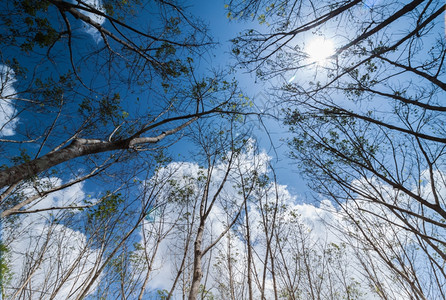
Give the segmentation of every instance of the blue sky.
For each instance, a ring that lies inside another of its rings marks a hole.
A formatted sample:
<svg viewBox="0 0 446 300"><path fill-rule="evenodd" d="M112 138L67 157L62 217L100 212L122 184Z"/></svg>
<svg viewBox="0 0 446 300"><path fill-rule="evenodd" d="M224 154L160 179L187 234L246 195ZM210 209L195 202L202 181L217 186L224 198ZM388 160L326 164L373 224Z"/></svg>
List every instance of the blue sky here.
<svg viewBox="0 0 446 300"><path fill-rule="evenodd" d="M113 190L122 182L128 183L128 194L124 195L130 200L127 208L136 208L135 211L140 212L141 184L153 178L157 171L171 169L172 173L167 172L169 176L173 174L179 182L184 179L183 173L191 175L187 178L194 178L201 172L196 155L197 150L187 137L168 147L174 162L159 169L150 151L141 154L142 159L136 155L132 156L133 162L126 161L118 165L114 165L112 175L103 181L93 180L72 187L35 202L33 209L63 206L73 203L78 204L88 203L84 199L93 202L105 193L106 189ZM286 139L291 137L287 129L280 121L265 117L262 124L258 123L256 118L247 119L246 126L253 126L252 138L258 141L260 153L250 154L252 168L260 169L256 155L261 157L262 167L271 161L277 175L277 182L285 196L283 201L301 213L309 227L313 226L316 237L330 241L329 229L324 224L332 219L336 220L333 216L336 210L329 200L324 200L317 204L302 204L302 202L311 203L312 199L299 172L296 162L288 157L289 149L286 144ZM243 93L253 100L256 109L262 110L262 105L268 101L267 97L269 85L275 82L263 82L255 78L253 74L247 73L244 69L236 67L236 62L231 55L231 44L229 40L234 37L245 28L268 26L257 24L255 20L251 23L246 23L228 20L224 2L199 0L192 2L187 9L187 13L202 20L209 25L209 34L216 43L212 51L205 54L201 59L197 75L208 76L210 69L227 70L235 65L235 69L233 75L238 82ZM98 66L108 58L101 57L96 64L87 64L82 74L85 81L94 78L100 78L91 85L98 91L111 94L115 92L121 93L121 97L126 99L126 104L121 108L134 119L142 118L149 119L159 113L159 108L163 103L163 91L160 87L160 79L156 79L151 82L151 77L144 82L152 88L137 87L133 90L126 90L127 85L111 85L105 88L101 85L109 80L115 84L122 84L120 74L125 79L128 71L118 70L109 74L107 72L101 73ZM50 126L57 112L44 109L40 110L36 105L36 110L25 111L8 127L3 132L4 137L20 139L25 137L14 132L21 133L30 128L36 132L45 132ZM56 230L64 231L73 236L73 240L81 241L88 238L88 230L78 229L83 225L63 223L48 224L47 220L53 221L58 218L51 212L46 211L39 215L30 214L23 219L30 221L22 223L31 229L35 236L44 236L47 225L55 226ZM100 93L89 93L81 88L75 91L66 91L68 97L73 100L65 111L63 122L70 128L61 129L54 136L51 147L42 146L41 156L51 150L55 143L70 134L71 128L77 128L80 117L69 109L78 109L78 105L86 94L86 98L92 95L100 98ZM83 172L90 167L89 162L79 163L80 160L75 160L65 164L60 168L55 167L59 172L44 174L58 186L74 174ZM95 31L82 27L82 22L73 20L78 38L75 43L77 53L86 54L85 45L101 45L102 39ZM57 71L65 71L71 67L67 61L58 61L53 65L47 61L44 55L40 67L36 68L38 76L43 78L49 74L58 77ZM369 189L382 188L389 199L396 199L397 195L392 187L387 185L382 186L364 177L364 181L358 180L353 183L359 185L365 190ZM1 64L0 73L4 78L10 76L10 81L3 92L13 94L16 88L23 88L26 83L26 79L14 78L14 74L4 75L8 68ZM134 20L139 23L145 21L144 25L153 26L157 22L150 19L152 7L147 6L142 17ZM14 148L11 147L11 153L19 153L19 148L28 149L30 154L36 157L40 145L39 141L31 146L25 145ZM392 112L387 110L388 106L382 106L380 102L376 102L374 98L370 103L363 101L364 109L373 109L377 107L390 116ZM86 137L108 136L110 127L98 126L92 134L85 132ZM158 203L158 199L169 197L161 193L159 198L142 198L141 202L147 201L147 208L154 203ZM361 15L380 0L371 1L365 3L357 12ZM232 199L238 198L233 189L234 185L228 184L227 194ZM33 249L32 244L26 245L17 240L15 248L19 249ZM309 74L312 70L298 74L307 83L312 79ZM0 104L5 114L11 114L12 104ZM297 75L297 71L294 70L284 75L285 82ZM386 210L379 210L378 207L370 206L370 212L376 212L376 216L380 216ZM174 202L169 203L172 212L179 213L176 204ZM32 68L34 64L30 63L33 56L29 58L20 58ZM41 101L44 97L36 92L35 98ZM14 53L4 51L3 55L13 57ZM219 214L218 208L213 216L218 222ZM342 101L345 97L341 94L334 101ZM28 187L25 194L31 195L34 191ZM358 199L361 208L367 207L367 202L363 203ZM65 45L58 45L54 51L64 49ZM147 223L156 222L156 216L151 217ZM165 276L160 276L156 279L165 283ZM402 82L409 82L408 77L401 76ZM5 234L13 236L15 232L15 228ZM92 247L91 255L95 256L96 248ZM316 76L325 76L325 72L319 72ZM44 229L38 228L32 224L40 224ZM280 103L280 99L272 99L272 102ZM26 106L17 104L16 110ZM358 32L347 32L346 34L354 35ZM133 167L137 164L138 168L134 173ZM215 180L220 178L216 171ZM375 220L371 219L369 224L374 224ZM358 216L362 216L362 212L358 210ZM137 235L133 238L137 240L141 237ZM145 91L138 94L140 88ZM134 221L130 216L127 221ZM70 247L63 245L64 250ZM71 171L66 173L65 167ZM165 178L159 179L166 183ZM166 244L166 250L171 244ZM140 103L136 98L141 97ZM349 38L344 37L344 42ZM129 81L129 86L134 82ZM251 211L256 211L254 206ZM389 225L383 224L383 228ZM171 81L176 83L175 78ZM299 40L300 43L306 40ZM198 179L193 181L198 183ZM173 239L174 243L178 240ZM304 38L308 38L310 34ZM177 218L176 214L173 218Z"/></svg>
<svg viewBox="0 0 446 300"><path fill-rule="evenodd" d="M192 1L186 10L189 14L204 21L209 27L209 34L216 44L210 53L205 54L200 64L204 77L210 69L227 70L236 63L231 54L231 39L246 28L265 25L258 25L257 22L247 23L236 21L229 21L224 1L202 1ZM261 150L266 151L271 157L280 183L287 185L294 194L301 194L307 189L298 173L295 164L288 157L288 148L286 144L287 130L281 123L276 120L264 117L262 125L255 119L249 120L249 124L255 128L253 136L259 143ZM242 92L250 98L260 109L267 100L267 84L254 78L254 74L248 73L243 69L237 67L234 76L239 83ZM56 65L52 66L46 61L38 62L34 56L19 57L26 66L32 67L42 65L36 70L44 79L49 74L58 75L52 68L56 67L60 75L71 67L67 61L55 61ZM52 122L52 117L42 119L37 112L24 110L19 117L18 126L24 125L21 120L28 122L35 122L35 128L43 128L49 126L48 122ZM103 40L93 31L89 29L81 36L86 42L80 43L75 39L74 52L83 53L84 43L101 44ZM184 150L190 147L187 141L183 139L171 148L175 158L193 160ZM95 75L94 69L84 70L81 75L87 83ZM134 107L125 107L130 113L137 112L139 103L135 99L124 103L135 103ZM136 97L134 93L128 93L125 88L118 90L122 98ZM62 52L65 46L62 42L54 47L54 53ZM79 35L84 29L81 22L77 22L74 28ZM24 84L23 78L17 79L13 78L15 84ZM83 97L85 91L81 91L77 97ZM43 146L42 153L51 150ZM37 151L38 145L33 147L31 152ZM4 51L5 58L9 58L10 54ZM20 135L13 138L21 139ZM141 95L142 100L146 95ZM97 22L103 22L99 18ZM20 147L16 147L17 153ZM147 22L143 17L142 21ZM176 154L181 154L181 158Z"/></svg>
<svg viewBox="0 0 446 300"><path fill-rule="evenodd" d="M224 1L210 1L200 0L198 1L193 1L189 8L190 13L202 19L209 27L209 33L217 44L209 56L203 60L202 66L204 70L213 68L222 69L226 69L237 64L231 52L232 43L229 41L234 38L245 29L266 26L266 24L260 25L255 21L248 23L243 21L231 20L227 19L227 12ZM271 162L277 174L278 182L287 186L292 193L299 196L309 192L309 190L300 174L295 161L289 158L289 149L286 141L290 136L282 122L268 117L262 117L263 124L257 123L253 134L261 149L267 152L272 158ZM256 107L260 110L268 100L268 88L271 84L255 78L255 74L250 73L236 65L235 76L239 83L242 90L254 103ZM181 152L187 147L186 142L182 141L173 148L174 153ZM298 197L298 201L311 201L310 197Z"/></svg>

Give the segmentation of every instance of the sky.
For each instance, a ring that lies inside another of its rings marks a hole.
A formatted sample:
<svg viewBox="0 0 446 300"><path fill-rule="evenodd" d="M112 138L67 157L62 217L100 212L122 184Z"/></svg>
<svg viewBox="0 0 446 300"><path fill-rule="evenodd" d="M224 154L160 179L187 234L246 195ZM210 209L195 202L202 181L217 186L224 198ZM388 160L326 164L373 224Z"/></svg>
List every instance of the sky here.
<svg viewBox="0 0 446 300"><path fill-rule="evenodd" d="M15 119L9 120L17 113L13 105L10 101L0 98L0 138L3 137L11 136L15 134L15 128L19 120ZM0 91L0 95L9 95L15 93L14 84L16 81L14 71L9 67L4 65L0 65L0 80L1 84Z"/></svg>
<svg viewBox="0 0 446 300"><path fill-rule="evenodd" d="M10 248L10 258L14 263L12 267L12 279L7 287L8 293L20 287L20 274L33 271L33 261L40 263L28 285L42 288L46 294L54 294L57 300L74 299L79 293L77 289L97 267L96 258L101 254L100 249L93 247L94 241L89 240L86 234L72 228L70 223L61 224L46 221L63 217L67 212L42 211L24 216L18 226L6 229L2 236ZM307 240L304 245L313 247L310 252L323 256L325 247L335 252L340 246L342 250L329 267L342 278L343 271L349 275L346 279L349 283L357 282L364 291L368 291L368 283L365 276L357 269L360 263L355 257L354 249L345 244L343 238L338 236L332 226L350 227L349 223L345 221L329 201L322 201L321 205L301 204L296 203L296 198L284 185L271 183L266 189L270 201L274 200L277 189L281 206L285 205L288 209L279 213L284 218L290 220L297 217L298 222L290 222L291 227L282 227L282 232L302 230L300 234ZM146 219L138 229L136 241L147 246L133 253L135 261L132 266L133 270L146 267L145 261L135 260L145 256L144 251L150 256L155 249L153 246L158 236L152 233L160 231L165 235L159 246L157 256L152 265L153 273L148 289L155 291L170 288L184 249L183 240L184 220L180 217L191 209L189 205L169 201L158 209L163 212ZM234 188L238 181L237 176L238 170L233 170L230 181L226 184L208 218L206 225L206 231L203 247L209 245L226 227L227 217L225 204L228 198L233 202L231 209L236 210L242 202L242 197ZM149 186L166 182L166 178L177 183L181 186L191 184L192 192L200 199L200 190L197 178L206 170L191 162L173 162L158 170L155 175L143 184ZM81 183L55 193L36 204L33 208L37 209L53 206L61 206L81 204L85 196L85 186ZM261 175L268 173L268 165L271 158L264 152L257 153L248 147L246 151L236 158L241 173L249 174L255 168ZM212 261L205 257L204 264L212 266L207 285L216 287L226 272L220 261L226 256L226 240L224 237L215 247ZM252 226L251 236L256 254L254 262L258 274L262 273L262 254L265 250L264 243L264 232L261 226ZM226 162L219 162L212 171L213 183L209 193L214 196L225 172ZM245 241L241 235L231 230L233 251L237 251L239 257L246 257ZM259 212L257 201L250 201L249 206L251 224L261 224L262 218ZM301 245L300 236L288 234L287 254L292 255ZM168 183L157 189L155 202L163 202L172 190ZM242 258L235 265L234 277L237 281L244 282L243 271L244 267ZM62 274L66 277L65 282L55 292L52 284L58 282ZM267 297L272 296L272 283L270 277L266 283ZM317 256L314 262L313 277L324 270L317 268ZM394 287L392 281L384 280L390 290ZM334 286L343 285L336 278L332 278ZM79 211L74 210L71 218L74 222ZM350 263L340 266L335 265L345 259ZM360 299L371 300L375 299L373 294ZM372 210L379 211L378 207L368 206ZM323 288L327 288L329 283L324 281ZM38 299L39 294L34 294L33 299ZM176 230L169 230L172 223ZM380 270L387 277L386 269ZM53 177L51 180L61 181ZM181 298L177 294L175 299ZM94 295L95 289L90 292Z"/></svg>
<svg viewBox="0 0 446 300"><path fill-rule="evenodd" d="M49 224L58 215L51 212L40 213L27 215L19 227L12 231L7 229L2 232L3 240L7 242L11 250L9 259L14 262L12 283L19 282L20 274L27 272L30 265L23 256L24 252L29 251L29 257L39 255L38 248L46 249L42 253L42 263L29 285L34 286L50 285L56 278L51 273L51 267L58 263L54 255L68 257L58 268L69 275L67 282L60 289L60 295L66 295L77 288L77 282L85 280L87 275L94 267L91 263L99 253L86 243L86 235L67 224ZM262 159L274 166L278 183L286 196L287 203L296 206L303 213L307 226L314 226L316 239L326 238L327 233L319 214L324 212L317 206L302 204L311 200L304 197L307 189L294 164L288 157L288 149L285 141L288 136L285 128L280 121L269 118L262 118L263 126L255 125L252 138L259 143ZM194 2L189 8L190 13L200 18L209 25L210 34L217 43L211 55L204 57L202 64L203 72L215 68L227 69L229 65L234 66L236 62L231 55L231 46L230 39L236 36L244 27L238 22L229 22L223 2L199 0ZM85 198L92 188L82 184L78 184L53 194L32 206L32 210L55 206L79 204L79 199ZM263 90L265 85L243 70L237 69L235 75L244 94L249 96L261 112L268 101L266 94ZM14 105L6 101L0 101L0 137L14 137L19 122L25 122L27 115L22 115L8 123L1 122L17 112ZM175 154L180 154L178 163L189 172L196 168L194 159L183 152L192 146L184 139L170 147L175 160ZM15 93L14 85L17 81L14 73L8 66L0 65L0 74L2 86L0 95L9 95ZM85 30L84 38L99 44L103 42L96 30L82 26L78 30ZM167 265L160 272L165 274L157 277L159 282L154 281L152 288L167 288L165 277L171 271ZM218 212L213 212L212 221L219 223ZM54 177L49 180L61 184L64 179ZM94 18L100 24L104 23L104 18ZM46 239L51 233L52 238L48 245ZM223 225L219 224L212 230L217 230ZM68 271L72 265L76 265L75 269ZM55 299L64 299L65 296L59 296ZM69 241L63 238L70 235ZM80 261L77 259L87 253ZM66 252L67 248L73 251Z"/></svg>
<svg viewBox="0 0 446 300"><path fill-rule="evenodd" d="M13 262L11 285L7 293L19 287L13 284L19 283L21 274L28 272L32 267L24 254L37 261L41 259L42 263L36 270L32 280L28 284L32 286L49 286L56 281L58 275L51 273L54 266L60 263L56 258L63 255L66 259L57 268L63 273L67 273L67 281L58 291L56 299L63 299L77 288L78 283L87 280L89 272L95 268L93 263L99 252L87 244L87 237L85 233L77 230L68 224L54 224L50 221L56 219L60 212L43 211L25 216L19 227L2 229L2 240L8 244L10 251L8 259ZM295 197L306 188L296 171L289 167L290 162L287 156L287 149L282 139L286 137L284 133L286 129L275 119L263 119L264 127L255 128L253 138L259 143L262 159L274 165L279 183L291 202L304 201ZM208 1L196 1L190 8L191 14L203 19L209 26L210 34L217 43L212 55L204 58L202 64L204 72L213 68L225 68L236 63L230 54L231 46L230 39L234 37L242 28L239 23L228 21L223 3ZM93 188L81 183L53 194L38 202L30 208L38 210L48 207L84 204L82 201ZM262 87L251 74L246 73L242 70L238 70L236 74L237 79L243 92L251 98L260 111L266 100L265 94L261 91ZM181 140L171 148L174 159L176 153L181 153L179 164L189 172L196 167L193 156L189 157L183 150L192 146L185 140ZM14 73L8 66L2 65L0 71L2 86L0 95L9 95L15 93L14 85L17 81ZM8 137L13 139L18 126L27 119L27 115L21 115L12 122L1 124L0 138ZM7 101L1 101L0 106L0 120L4 120L16 112L14 105ZM163 269L150 288L167 288L165 277L171 271L165 263ZM103 42L96 30L82 26L76 30L85 30L84 38L99 44ZM317 207L311 207L307 214L308 220L316 218ZM54 183L62 184L65 179L55 177L48 179ZM213 212L212 222L221 222L218 217L218 212ZM101 18L94 18L100 25L105 21ZM221 224L212 230L219 230ZM32 194L32 188L28 191ZM180 176L181 172L176 175Z"/></svg>
<svg viewBox="0 0 446 300"><path fill-rule="evenodd" d="M331 232L330 228L334 223L342 221L332 203L323 199L314 203L294 161L289 158L286 139L290 137L285 126L280 121L265 117L263 127L256 125L253 137L259 144L260 154L249 153L242 158L248 167L256 160L272 164L277 175L277 181L284 203L300 212L302 220L314 239L326 243L339 244L343 241ZM87 237L85 233L77 230L67 224L49 224L48 220L52 220L56 217L48 212L27 215L18 230L24 238L14 240L10 243L12 259L16 262L14 272L17 277L28 265L22 256L23 249L35 249L43 247L45 243L44 237L51 232L57 237L48 246L50 250L44 256L44 262L31 285L42 285L44 276L49 283L54 279L50 273L50 267L54 262L48 253L58 253L58 255L68 255L67 264L59 266L61 270L66 270L84 250L89 254L77 263L77 267L71 271L73 275L61 289L63 295L76 288L74 278L81 279L94 267L91 263L98 256L97 249L87 244ZM225 68L236 63L230 53L231 47L229 40L242 30L244 25L237 22L228 22L223 2L199 0L194 2L189 8L191 13L209 24L210 34L218 42L212 54L204 58L201 65L204 70L214 68ZM160 172L175 168L178 181L184 180L184 173L195 178L199 168L192 156L183 150L192 149L191 143L184 139L170 147L175 161ZM33 210L50 206L79 204L78 200L84 198L91 189L82 184L78 184L44 199L36 204ZM249 96L260 111L267 100L263 90L265 85L243 70L237 70L236 76L244 93ZM0 138L15 136L15 128L21 122L20 118L9 124L1 123L6 117L15 113L15 107L6 101L0 101ZM169 262L159 260L158 276L151 284L151 288L168 288L170 282L164 279L172 273L174 265ZM2 85L0 96L13 93L16 80L13 73L7 66L0 65L0 73ZM216 235L223 229L222 221L223 207L217 207L211 216L210 222L214 225L209 230ZM88 33L84 36L95 43L102 43L101 38L94 29L84 29ZM242 250L244 242L236 237L234 243ZM6 231L2 234L6 240L16 232ZM165 253L172 245L167 242L162 244L162 248ZM237 200L237 195L229 189L224 192ZM346 269L360 279L361 274L357 274L357 270ZM61 184L64 179L54 177L50 179ZM177 213L174 203L169 209L172 214ZM58 239L68 235L72 237L69 241ZM214 177L221 180L221 174L217 170ZM176 215L166 215L166 218L176 219ZM68 254L64 252L67 248L75 249ZM148 221L143 224L148 227L154 225ZM369 6L378 1L368 1ZM97 22L102 23L104 19L98 18ZM261 219L257 214L251 217ZM141 231L139 237L145 234ZM255 233L261 235L261 231Z"/></svg>
<svg viewBox="0 0 446 300"><path fill-rule="evenodd" d="M243 93L252 100L257 111L262 112L267 111L270 113L274 111L274 115L278 116L277 110L270 110L271 106L268 103L276 100L268 97L268 89L273 84L260 81L255 75L238 66L231 50L232 46L231 40L241 32L246 29L265 25L258 25L256 21L252 23L232 21L227 18L227 13L224 2L199 0L200 1L193 1L189 8L191 13L202 19L209 27L210 34L218 44L216 45L211 57L205 58L202 65L204 69L219 68L227 69L230 66L236 66L236 77ZM282 121L269 117L264 116L261 123L257 122L257 118L252 118L255 124L255 128L253 132L253 137L258 143L260 148L268 153L272 158L271 162L277 174L278 182L287 186L292 193L299 196L297 201L310 202L314 200L309 194L309 190L295 163L289 156L289 148L286 141L291 137ZM184 149L184 145L180 142L177 149ZM175 145L173 150L175 154Z"/></svg>

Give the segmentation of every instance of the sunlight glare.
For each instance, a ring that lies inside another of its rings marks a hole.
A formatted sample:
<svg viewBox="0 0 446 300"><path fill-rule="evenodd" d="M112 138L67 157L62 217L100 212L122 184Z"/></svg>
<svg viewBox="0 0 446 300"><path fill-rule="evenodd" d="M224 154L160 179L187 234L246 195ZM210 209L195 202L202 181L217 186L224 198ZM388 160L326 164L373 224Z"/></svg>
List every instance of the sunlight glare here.
<svg viewBox="0 0 446 300"><path fill-rule="evenodd" d="M325 39L321 37L319 37L310 41L307 47L306 46L306 51L309 56L310 59L315 62L319 64L323 64L328 57L332 56L335 52L333 42L329 40Z"/></svg>

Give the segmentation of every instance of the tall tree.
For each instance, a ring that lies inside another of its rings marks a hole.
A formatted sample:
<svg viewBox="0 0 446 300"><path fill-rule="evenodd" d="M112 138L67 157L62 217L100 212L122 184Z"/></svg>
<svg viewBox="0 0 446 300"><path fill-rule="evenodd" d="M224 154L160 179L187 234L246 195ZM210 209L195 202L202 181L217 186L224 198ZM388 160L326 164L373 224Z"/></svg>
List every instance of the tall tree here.
<svg viewBox="0 0 446 300"><path fill-rule="evenodd" d="M141 207L138 202L144 196L140 189L142 178L150 178L157 168L166 162L165 149L188 133L188 127L202 118L214 117L217 124L224 114L238 114L245 99L238 96L238 88L235 81L225 79L227 74L210 70L212 66L203 67L201 59L213 43L203 24L174 1L104 1L19 0L1 2L0 23L1 30L0 45L0 165L0 230L6 235L0 244L2 294L15 299L31 298L84 299L93 291L100 297L144 297L151 270L157 251L147 249L138 258L145 270L134 268L134 258L141 253L134 244L142 222L152 207L153 193L159 192L158 186L147 188L149 195ZM140 244L150 247L159 245L169 227L160 223L156 233ZM20 278L8 276L13 261L22 263L14 271ZM25 220L35 220L22 232L13 230L29 224ZM88 196L83 190L70 193L75 186L91 191ZM72 255L65 258L69 249L74 249ZM15 280L3 284L9 277Z"/></svg>
<svg viewBox="0 0 446 300"><path fill-rule="evenodd" d="M446 108L442 100L445 95L445 66L446 46L442 17L445 7L441 1L419 0L406 2L396 1L297 1L229 1L229 17L258 20L260 25L235 38L233 51L241 63L262 78L276 82L277 89L274 95L284 103L285 120L293 134L290 143L292 154L298 160L303 174L309 179L314 190L334 201L348 213L354 206L366 215L379 215L387 221L387 226L404 229L423 252L417 259L428 262L432 277L424 278L414 285L411 278L406 279L416 298L442 299L446 278L442 271L446 258L445 191L445 148L446 144L444 122ZM361 204L360 200L377 204L392 214L381 214ZM357 222L364 239L371 239L365 223L352 216ZM414 262L409 259L399 261L409 270ZM332 46L333 52L322 52ZM402 269L394 264L396 272ZM378 253L384 250L375 248Z"/></svg>
<svg viewBox="0 0 446 300"><path fill-rule="evenodd" d="M200 58L213 42L200 21L190 15L177 3L169 1L73 1L51 0L39 1L2 1L1 23L2 35L0 46L2 50L1 65L1 103L2 113L0 146L4 154L0 174L0 187L2 191L0 202L2 217L19 213L38 199L52 192L113 169L114 163L125 160L127 165L141 165L136 161L143 151L165 146L174 141L185 128L201 117L237 111L238 98L233 97L237 89L236 83L224 81L224 74L211 73L207 76L197 69ZM44 186L38 180L50 176L64 178L64 184ZM35 193L20 199L16 196L24 185L33 186Z"/></svg>

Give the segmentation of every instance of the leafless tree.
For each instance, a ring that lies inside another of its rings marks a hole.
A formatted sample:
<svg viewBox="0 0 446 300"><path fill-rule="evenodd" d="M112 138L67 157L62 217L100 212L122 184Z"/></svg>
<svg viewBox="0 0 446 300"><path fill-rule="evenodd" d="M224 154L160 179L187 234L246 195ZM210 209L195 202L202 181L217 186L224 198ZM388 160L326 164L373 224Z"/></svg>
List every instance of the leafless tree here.
<svg viewBox="0 0 446 300"><path fill-rule="evenodd" d="M398 241L404 258L396 264L383 254L384 249L374 248L378 256L397 272L402 272L409 295L417 299L444 299L444 277L442 270L445 260L445 230L444 174L445 170L444 105L441 101L445 94L444 73L445 43L443 25L444 2L419 0L406 3L370 1L289 1L281 2L259 1L250 7L247 2L231 1L228 7L234 18L253 18L264 24L254 30L248 31L234 39L234 51L240 62L262 78L276 80L278 89L274 93L285 105L286 121L294 135L289 139L293 154L315 191L333 201L346 211L356 206L364 216L350 215L365 239L372 245L378 243L371 222L363 223L366 216L380 217L387 222L385 226L395 231L402 230L412 238L410 243ZM336 49L322 62L314 59L307 46L315 37L332 41ZM364 206L360 200L376 204L391 214L383 215ZM422 276L417 262L425 262L431 276ZM420 251L413 252L412 247L419 247ZM401 270L411 270L409 276Z"/></svg>

